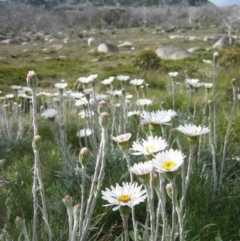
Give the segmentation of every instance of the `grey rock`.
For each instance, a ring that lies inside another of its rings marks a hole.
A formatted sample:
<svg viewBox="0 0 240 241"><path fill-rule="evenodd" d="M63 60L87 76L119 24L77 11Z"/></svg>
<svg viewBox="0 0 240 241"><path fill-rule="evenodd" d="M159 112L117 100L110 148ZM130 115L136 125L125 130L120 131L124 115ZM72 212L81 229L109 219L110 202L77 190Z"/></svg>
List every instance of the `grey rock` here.
<svg viewBox="0 0 240 241"><path fill-rule="evenodd" d="M118 47L112 44L108 43L101 43L98 47L97 51L101 53L105 53L118 52Z"/></svg>
<svg viewBox="0 0 240 241"><path fill-rule="evenodd" d="M104 42L102 39L93 37L89 37L91 38L88 38L88 46L97 46L101 44L101 43L105 43Z"/></svg>
<svg viewBox="0 0 240 241"><path fill-rule="evenodd" d="M194 56L185 49L180 47L172 46L164 46L159 48L155 51L159 58L160 57L162 59L167 59L178 60L188 58L194 58Z"/></svg>
<svg viewBox="0 0 240 241"><path fill-rule="evenodd" d="M204 51L205 49L201 47L191 47L193 48L189 48L188 51L188 52L192 53L197 52Z"/></svg>
<svg viewBox="0 0 240 241"><path fill-rule="evenodd" d="M133 47L134 47L132 43L133 42L126 41L122 43L117 46L118 48L122 48L131 49Z"/></svg>
<svg viewBox="0 0 240 241"><path fill-rule="evenodd" d="M220 35L206 35L203 40L206 42L215 42L219 40L222 36Z"/></svg>
<svg viewBox="0 0 240 241"><path fill-rule="evenodd" d="M221 38L213 45L213 48L222 49L230 46L230 40L228 36L225 36ZM234 38L231 38L231 45L233 45L235 40Z"/></svg>

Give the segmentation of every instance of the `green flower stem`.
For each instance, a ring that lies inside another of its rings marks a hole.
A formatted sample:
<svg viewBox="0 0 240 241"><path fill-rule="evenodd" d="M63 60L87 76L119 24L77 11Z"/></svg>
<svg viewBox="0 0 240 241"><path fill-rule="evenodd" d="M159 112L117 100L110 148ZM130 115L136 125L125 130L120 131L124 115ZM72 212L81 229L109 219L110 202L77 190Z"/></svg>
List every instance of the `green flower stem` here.
<svg viewBox="0 0 240 241"><path fill-rule="evenodd" d="M171 80L172 94L172 107L174 111L175 109L175 84L172 77L171 76Z"/></svg>
<svg viewBox="0 0 240 241"><path fill-rule="evenodd" d="M69 234L68 241L71 241L72 239L73 222L73 207L71 206L72 207L67 207L68 220L69 230Z"/></svg>
<svg viewBox="0 0 240 241"><path fill-rule="evenodd" d="M210 130L209 135L209 141L211 149L212 159L212 171L213 183L213 187L212 198L214 198L216 192L218 179L217 172L216 155L216 151L214 143L214 135L212 129L213 129L213 125L211 120L209 120L209 126ZM211 105L210 104L209 107L209 111L211 117L212 111Z"/></svg>
<svg viewBox="0 0 240 241"><path fill-rule="evenodd" d="M23 233L25 241L30 241L27 231L25 220L20 217L16 217L15 222L17 228ZM4 237L2 236L0 236L0 238ZM6 240L11 240L7 238ZM0 239L1 240L3 239Z"/></svg>
<svg viewBox="0 0 240 241"><path fill-rule="evenodd" d="M177 188L175 183L175 179L173 179L172 181L171 179L172 191L172 201L173 207L172 207L175 212L176 212L178 217L179 233L179 239L180 241L184 241L185 234L184 231L184 226L183 221L182 212L179 205L177 198ZM174 239L171 240L175 240L175 237L174 235ZM173 236L171 237L173 238Z"/></svg>
<svg viewBox="0 0 240 241"><path fill-rule="evenodd" d="M39 151L37 144L33 141L32 148L33 148L34 156L34 168L33 189L33 202L34 210L33 231L33 241L37 240L37 230L36 232L37 226L36 228L37 222L37 210L38 206L37 201L37 183L39 184L39 188L38 189L40 193L42 204L42 212L43 218L48 236L48 240L51 241L52 239L52 234L48 220L48 217L46 204L45 193L43 184L42 179L40 164ZM36 93L36 89L34 86L32 89L31 87L32 93L33 114L33 123L34 137L37 136L38 131L37 120L37 110Z"/></svg>
<svg viewBox="0 0 240 241"><path fill-rule="evenodd" d="M217 105L216 101L217 95L216 87L217 83L217 60L214 56L213 65L213 133L214 147L216 151L217 149L217 118Z"/></svg>
<svg viewBox="0 0 240 241"><path fill-rule="evenodd" d="M185 179L185 183L184 188L182 191L182 196L180 204L181 211L182 213L185 205L186 199L188 188L190 182L190 178L192 170L192 166L193 162L194 153L196 145L194 143L190 143L189 152L189 156L188 165L187 174L185 178L181 180L184 182Z"/></svg>
<svg viewBox="0 0 240 241"><path fill-rule="evenodd" d="M92 181L90 192L87 203L87 206L85 212L85 219L83 220L82 231L79 236L79 241L85 241L85 239L87 235L94 209L96 205L97 199L99 195L103 180L104 175L106 150L107 144L107 140L106 142L107 136L107 129L103 127L102 128L101 140L99 150L97 157L95 169L94 174Z"/></svg>
<svg viewBox="0 0 240 241"><path fill-rule="evenodd" d="M121 215L123 222L124 233L125 239L123 240L128 241L129 241L128 225L128 216L126 215Z"/></svg>
<svg viewBox="0 0 240 241"><path fill-rule="evenodd" d="M80 212L79 225L79 231L80 235L82 233L83 221L83 217L85 205L85 191L86 173L85 166L82 165L82 176L81 191L81 208Z"/></svg>
<svg viewBox="0 0 240 241"><path fill-rule="evenodd" d="M137 226L135 216L135 210L133 206L131 210L132 212L132 219L134 234L134 239L137 240ZM130 180L132 184L133 182L133 173L129 171L131 166L130 159L128 155L127 151L123 150L124 155L127 163L127 167L130 175Z"/></svg>
<svg viewBox="0 0 240 241"><path fill-rule="evenodd" d="M67 155L66 138L65 124L64 115L64 103L63 90L61 89L59 89L60 96L59 113L59 124L60 142L60 148L63 161L63 164L66 171L67 168Z"/></svg>
<svg viewBox="0 0 240 241"><path fill-rule="evenodd" d="M148 204L150 216L150 224L151 236L151 240L155 240L155 235L158 235L155 232L155 220L154 203L154 196L153 179L153 172L151 172L150 175L150 184L146 184L144 185L147 191Z"/></svg>
<svg viewBox="0 0 240 241"><path fill-rule="evenodd" d="M157 194L158 198L158 204L156 218L156 224L155 233L156 231L155 240L153 241L157 241L158 239L158 233L160 218L160 214L162 219L163 224L162 231L162 236L161 240L164 241L166 240L167 226L167 220L166 205L166 201L165 182L165 175L160 173L159 174L159 187L156 187L155 190Z"/></svg>
<svg viewBox="0 0 240 241"><path fill-rule="evenodd" d="M230 118L228 124L227 130L224 141L223 151L221 163L220 177L219 178L220 184L221 184L223 176L224 166L225 168L225 162L227 150L228 142L230 133L233 120L233 117L236 109L237 97L237 93L236 80L232 80L233 98L233 101L231 113Z"/></svg>

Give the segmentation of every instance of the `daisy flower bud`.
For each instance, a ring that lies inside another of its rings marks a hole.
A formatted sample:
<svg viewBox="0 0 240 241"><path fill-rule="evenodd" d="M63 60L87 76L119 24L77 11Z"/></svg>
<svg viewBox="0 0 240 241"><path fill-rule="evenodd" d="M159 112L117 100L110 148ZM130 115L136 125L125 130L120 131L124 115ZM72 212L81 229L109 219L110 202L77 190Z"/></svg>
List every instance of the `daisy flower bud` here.
<svg viewBox="0 0 240 241"><path fill-rule="evenodd" d="M88 163L90 151L89 150L87 147L84 147L80 150L79 155L79 160L82 166L86 166L87 162Z"/></svg>
<svg viewBox="0 0 240 241"><path fill-rule="evenodd" d="M168 183L165 188L166 188L167 195L171 198L169 199L172 199L173 190L172 189L172 184L170 183Z"/></svg>
<svg viewBox="0 0 240 241"><path fill-rule="evenodd" d="M62 200L64 204L66 207L67 208L72 208L73 202L73 201L71 196L67 195L68 196L65 196Z"/></svg>
<svg viewBox="0 0 240 241"><path fill-rule="evenodd" d="M34 149L38 149L40 147L41 141L42 140L41 136L37 135L35 135L32 142L32 145Z"/></svg>
<svg viewBox="0 0 240 241"><path fill-rule="evenodd" d="M38 83L38 79L37 74L33 71L29 71L26 78L27 84L30 88L36 88Z"/></svg>
<svg viewBox="0 0 240 241"><path fill-rule="evenodd" d="M102 112L101 114L100 112L99 119L99 123L103 128L107 128L110 124L111 123L110 119L110 115L106 112Z"/></svg>

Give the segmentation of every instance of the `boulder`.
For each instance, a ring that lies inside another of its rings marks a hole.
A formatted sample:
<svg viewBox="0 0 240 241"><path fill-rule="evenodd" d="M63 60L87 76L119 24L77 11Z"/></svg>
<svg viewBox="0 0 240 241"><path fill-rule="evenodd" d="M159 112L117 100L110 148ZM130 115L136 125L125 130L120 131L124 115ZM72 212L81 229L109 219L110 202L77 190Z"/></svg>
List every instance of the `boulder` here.
<svg viewBox="0 0 240 241"><path fill-rule="evenodd" d="M169 38L172 39L183 39L186 37L183 35L169 35Z"/></svg>
<svg viewBox="0 0 240 241"><path fill-rule="evenodd" d="M88 39L88 46L97 46L102 43L105 41L103 41L99 38L91 37L89 38Z"/></svg>
<svg viewBox="0 0 240 241"><path fill-rule="evenodd" d="M193 48L189 48L188 51L188 52L192 53L197 52L204 51L205 49L201 47L191 47Z"/></svg>
<svg viewBox="0 0 240 241"><path fill-rule="evenodd" d="M226 47L229 47L230 45L230 40L228 36L225 36L221 38L213 45L213 48L222 49ZM233 45L235 40L233 39L235 38L231 38L231 45Z"/></svg>
<svg viewBox="0 0 240 241"><path fill-rule="evenodd" d="M97 51L101 53L105 53L118 52L118 47L112 44L108 43L101 43L98 47Z"/></svg>
<svg viewBox="0 0 240 241"><path fill-rule="evenodd" d="M218 35L206 35L203 40L206 42L215 42L219 40L222 36Z"/></svg>
<svg viewBox="0 0 240 241"><path fill-rule="evenodd" d="M119 48L123 48L130 49L134 47L132 43L133 42L126 41L122 43L117 46Z"/></svg>
<svg viewBox="0 0 240 241"><path fill-rule="evenodd" d="M193 58L194 56L185 49L180 47L172 46L166 46L158 48L155 52L161 59L167 59L178 60L188 58Z"/></svg>

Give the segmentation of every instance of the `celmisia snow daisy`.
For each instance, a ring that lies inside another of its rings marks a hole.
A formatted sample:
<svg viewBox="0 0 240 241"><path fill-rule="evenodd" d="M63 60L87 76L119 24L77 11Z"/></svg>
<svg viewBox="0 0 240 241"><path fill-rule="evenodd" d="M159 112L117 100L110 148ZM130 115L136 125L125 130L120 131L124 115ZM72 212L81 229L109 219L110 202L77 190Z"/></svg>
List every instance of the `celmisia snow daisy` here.
<svg viewBox="0 0 240 241"><path fill-rule="evenodd" d="M152 161L147 161L145 162L135 163L130 169L129 171L137 175L138 176L143 176L148 174L153 170L153 166Z"/></svg>
<svg viewBox="0 0 240 241"><path fill-rule="evenodd" d="M11 89L13 89L18 90L22 88L22 86L15 85L11 85Z"/></svg>
<svg viewBox="0 0 240 241"><path fill-rule="evenodd" d="M157 115L166 115L171 117L172 118L176 116L177 116L177 112L171 109L167 110L159 110L155 112Z"/></svg>
<svg viewBox="0 0 240 241"><path fill-rule="evenodd" d="M148 99L138 99L136 102L137 105L142 106L148 106L153 104L153 101Z"/></svg>
<svg viewBox="0 0 240 241"><path fill-rule="evenodd" d="M189 85L195 84L199 82L199 79L185 79L185 83Z"/></svg>
<svg viewBox="0 0 240 241"><path fill-rule="evenodd" d="M144 83L144 79L133 79L132 81L131 79L129 83L133 85L138 86L142 85Z"/></svg>
<svg viewBox="0 0 240 241"><path fill-rule="evenodd" d="M164 150L168 145L166 141L161 137L153 136L151 135L147 137L147 140L141 139L134 142L133 142L131 150L131 154L136 155L143 155L148 156L153 154Z"/></svg>
<svg viewBox="0 0 240 241"><path fill-rule="evenodd" d="M181 125L175 129L190 137L194 137L199 136L203 134L209 133L210 131L211 130L207 127L203 126L198 126L191 124L184 124L186 125Z"/></svg>
<svg viewBox="0 0 240 241"><path fill-rule="evenodd" d="M203 84L204 83L199 83L199 80L197 79L186 79L185 82L187 84L191 87L198 88L202 86Z"/></svg>
<svg viewBox="0 0 240 241"><path fill-rule="evenodd" d="M204 87L207 89L208 89L212 88L213 84L214 83L204 83Z"/></svg>
<svg viewBox="0 0 240 241"><path fill-rule="evenodd" d="M170 72L167 74L171 77L176 77L178 74L178 72Z"/></svg>
<svg viewBox="0 0 240 241"><path fill-rule="evenodd" d="M83 84L87 84L92 82L96 80L94 79L96 79L98 75L96 73L95 75L91 75L87 77L79 77L78 80L80 82Z"/></svg>
<svg viewBox="0 0 240 241"><path fill-rule="evenodd" d="M75 99L79 99L84 97L84 94L81 92L72 92L72 91L68 93L69 96Z"/></svg>
<svg viewBox="0 0 240 241"><path fill-rule="evenodd" d="M58 83L54 84L54 88L55 87L58 89L65 89L66 88L68 84L64 82L60 83Z"/></svg>
<svg viewBox="0 0 240 241"><path fill-rule="evenodd" d="M177 170L183 163L185 156L181 151L177 150L170 149L159 153L156 155L152 161L154 169L158 172L162 173L169 172L173 172Z"/></svg>
<svg viewBox="0 0 240 241"><path fill-rule="evenodd" d="M53 109L47 109L42 112L41 115L43 117L46 119L51 119L55 117L56 115L57 117L58 111L52 108Z"/></svg>
<svg viewBox="0 0 240 241"><path fill-rule="evenodd" d="M90 79L89 81L88 77L79 77L78 80L80 82L83 84L86 84L90 83Z"/></svg>
<svg viewBox="0 0 240 241"><path fill-rule="evenodd" d="M75 105L75 106L79 107L80 106L86 106L88 103L88 99L87 101L86 97L84 97L78 100L76 100Z"/></svg>
<svg viewBox="0 0 240 241"><path fill-rule="evenodd" d="M91 129L88 128L80 130L77 134L78 137L83 137L90 136L93 132Z"/></svg>
<svg viewBox="0 0 240 241"><path fill-rule="evenodd" d="M115 77L112 76L108 78L103 80L103 81L100 82L105 85L109 85L114 81Z"/></svg>
<svg viewBox="0 0 240 241"><path fill-rule="evenodd" d="M79 112L78 114L82 119L87 118L92 118L94 116L94 112L90 110L91 111L87 111L87 112L83 110L84 111Z"/></svg>
<svg viewBox="0 0 240 241"><path fill-rule="evenodd" d="M127 142L128 142L131 137L132 134L130 133L125 133L127 134L123 134L115 137L113 136L112 135L112 139L119 144L121 144Z"/></svg>
<svg viewBox="0 0 240 241"><path fill-rule="evenodd" d="M152 112L142 111L144 112L140 113L141 120L141 124L144 125L150 124L155 125L170 125L171 118L173 114L171 111L168 115L167 112L162 112L160 111L156 112Z"/></svg>
<svg viewBox="0 0 240 241"><path fill-rule="evenodd" d="M127 114L128 117L135 116L139 116L140 115L140 111L129 111Z"/></svg>
<svg viewBox="0 0 240 241"><path fill-rule="evenodd" d="M14 94L7 94L4 96L8 99L14 98Z"/></svg>
<svg viewBox="0 0 240 241"><path fill-rule="evenodd" d="M119 184L116 184L116 187L111 186L111 189L106 188L106 190L102 192L102 199L106 200L109 203L103 206L117 206L112 209L114 211L118 210L121 206L126 206L131 208L145 200L147 196L146 194L146 190L142 190L142 185L138 186L137 182L133 183L125 183L123 182L121 187Z"/></svg>
<svg viewBox="0 0 240 241"><path fill-rule="evenodd" d="M119 75L115 78L120 81L125 82L131 78L128 76L123 75Z"/></svg>

